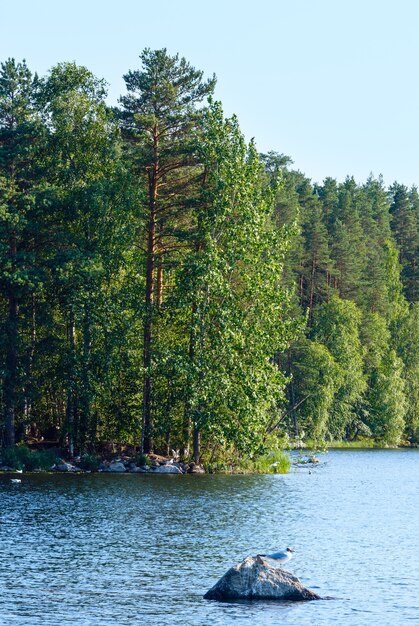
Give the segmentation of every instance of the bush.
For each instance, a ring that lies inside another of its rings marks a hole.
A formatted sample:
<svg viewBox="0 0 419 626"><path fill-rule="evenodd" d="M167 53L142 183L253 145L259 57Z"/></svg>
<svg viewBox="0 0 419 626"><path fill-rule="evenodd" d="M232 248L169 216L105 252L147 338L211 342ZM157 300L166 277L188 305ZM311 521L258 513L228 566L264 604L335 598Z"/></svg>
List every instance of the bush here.
<svg viewBox="0 0 419 626"><path fill-rule="evenodd" d="M50 470L56 459L54 451L49 450L31 451L26 445L19 445L12 448L7 448L2 451L2 464L17 469L31 471L37 469Z"/></svg>
<svg viewBox="0 0 419 626"><path fill-rule="evenodd" d="M151 462L149 458L146 454L140 453L138 453L135 458L136 465L141 467L146 466L150 466Z"/></svg>
<svg viewBox="0 0 419 626"><path fill-rule="evenodd" d="M2 451L2 465L16 469L23 469L22 464L18 458L16 448L7 448Z"/></svg>
<svg viewBox="0 0 419 626"><path fill-rule="evenodd" d="M283 474L288 473L291 465L291 461L289 455L282 450L272 450L267 453L256 458L253 462L253 471L260 473L276 473Z"/></svg>
<svg viewBox="0 0 419 626"><path fill-rule="evenodd" d="M213 474L218 473L247 474L258 473L263 474L276 473L281 474L288 473L291 466L291 461L289 455L282 450L275 449L253 458L236 457L228 460L220 460L204 463L205 472Z"/></svg>
<svg viewBox="0 0 419 626"><path fill-rule="evenodd" d="M230 466L225 463L221 461L216 461L218 462L212 462L204 463L204 468L206 473L210 474L225 473L232 473L232 469L231 466Z"/></svg>
<svg viewBox="0 0 419 626"><path fill-rule="evenodd" d="M86 471L97 471L99 467L100 463L100 462L97 457L93 454L86 453L81 456L81 457L79 465L81 469L82 469Z"/></svg>

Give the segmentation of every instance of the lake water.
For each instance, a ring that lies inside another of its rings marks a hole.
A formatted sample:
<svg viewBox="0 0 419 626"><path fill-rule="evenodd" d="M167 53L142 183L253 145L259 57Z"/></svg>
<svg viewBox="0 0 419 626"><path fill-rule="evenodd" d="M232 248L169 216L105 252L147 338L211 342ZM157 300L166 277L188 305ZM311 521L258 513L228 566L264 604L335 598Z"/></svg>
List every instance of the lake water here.
<svg viewBox="0 0 419 626"><path fill-rule="evenodd" d="M133 626L175 624L182 626L255 625L392 625L419 624L419 450L390 450L386 451L333 451L321 456L322 464L311 469L299 469L288 475L251 476L92 475L22 475L21 485L11 485L9 475L0 476L0 626ZM305 603L276 604L267 602L229 603L206 601L201 597L229 567L248 555L270 551L292 545L296 554L287 567L307 586L328 599Z"/></svg>

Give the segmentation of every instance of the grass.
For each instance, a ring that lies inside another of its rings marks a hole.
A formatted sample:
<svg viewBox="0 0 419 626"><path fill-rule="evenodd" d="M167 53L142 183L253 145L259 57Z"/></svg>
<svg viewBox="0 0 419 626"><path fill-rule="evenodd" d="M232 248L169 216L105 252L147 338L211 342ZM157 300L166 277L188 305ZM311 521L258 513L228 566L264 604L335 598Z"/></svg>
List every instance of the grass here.
<svg viewBox="0 0 419 626"><path fill-rule="evenodd" d="M267 474L269 473L284 474L289 472L291 465L291 461L289 455L282 450L272 450L258 457L253 461L253 465L255 473L262 473Z"/></svg>
<svg viewBox="0 0 419 626"><path fill-rule="evenodd" d="M380 447L377 442L370 438L363 438L358 440L352 441L331 441L328 445L328 449L367 449Z"/></svg>
<svg viewBox="0 0 419 626"><path fill-rule="evenodd" d="M218 473L241 474L284 474L289 472L291 465L291 460L288 454L282 450L276 449L267 452L252 459L237 458L230 462L224 460L220 460L216 462L209 463L205 463L204 467L207 473L214 474Z"/></svg>

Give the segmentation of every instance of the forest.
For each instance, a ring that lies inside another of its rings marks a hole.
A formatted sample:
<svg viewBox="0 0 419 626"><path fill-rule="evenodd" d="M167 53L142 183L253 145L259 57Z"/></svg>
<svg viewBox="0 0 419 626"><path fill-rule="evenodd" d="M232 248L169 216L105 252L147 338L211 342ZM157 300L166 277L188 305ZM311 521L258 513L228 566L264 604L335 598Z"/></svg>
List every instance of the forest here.
<svg viewBox="0 0 419 626"><path fill-rule="evenodd" d="M126 90L114 108L107 103L106 83L75 62L56 64L44 78L32 73L25 61L5 60L0 71L0 431L3 447L15 446L27 426L35 424L45 440L57 440L73 456L106 441L126 442L144 453L178 450L183 458L253 457L261 452L300 442L342 442L367 441L376 446L419 444L417 267L419 192L395 181L388 189L381 178L372 177L360 185L349 175L343 183L328 177L319 185L292 167L292 159L275 151L260 155L255 142L246 142L236 117L227 118L214 95L216 76L207 78L182 57L161 50L143 50L136 69L124 75Z"/></svg>

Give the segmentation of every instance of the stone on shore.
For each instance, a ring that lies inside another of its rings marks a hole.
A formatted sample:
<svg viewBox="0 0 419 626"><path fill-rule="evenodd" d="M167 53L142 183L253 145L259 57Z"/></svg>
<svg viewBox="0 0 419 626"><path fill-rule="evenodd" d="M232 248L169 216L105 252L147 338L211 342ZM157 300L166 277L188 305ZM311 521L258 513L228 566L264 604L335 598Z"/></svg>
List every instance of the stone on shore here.
<svg viewBox="0 0 419 626"><path fill-rule="evenodd" d="M321 599L318 595L303 586L299 579L286 570L271 566L263 557L258 556L254 557L248 557L231 569L205 594L204 598L222 601L242 599L254 600L258 599L282 601L299 601Z"/></svg>
<svg viewBox="0 0 419 626"><path fill-rule="evenodd" d="M119 461L120 462L115 462L111 463L105 471L110 472L121 473L126 472L126 468L123 462Z"/></svg>
<svg viewBox="0 0 419 626"><path fill-rule="evenodd" d="M59 462L52 466L52 470L59 472L81 472L80 468L79 468L72 464L61 460Z"/></svg>
<svg viewBox="0 0 419 626"><path fill-rule="evenodd" d="M165 464L167 465L162 465L154 468L153 473L175 474L183 474L182 470L176 465L172 464Z"/></svg>

